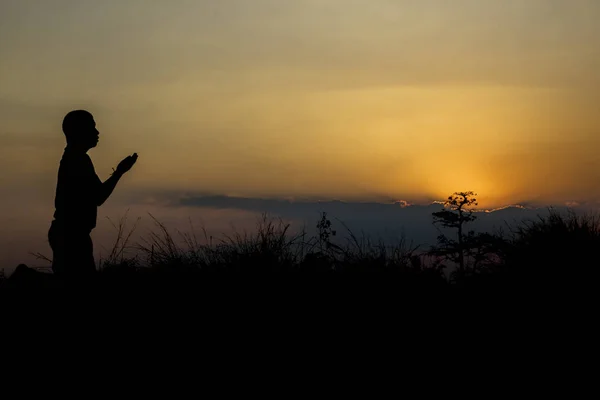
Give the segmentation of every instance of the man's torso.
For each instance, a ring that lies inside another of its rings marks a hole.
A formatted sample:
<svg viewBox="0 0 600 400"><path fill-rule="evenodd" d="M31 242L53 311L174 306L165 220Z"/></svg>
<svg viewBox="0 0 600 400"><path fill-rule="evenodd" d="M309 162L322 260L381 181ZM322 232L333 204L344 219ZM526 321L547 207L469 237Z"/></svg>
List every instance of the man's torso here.
<svg viewBox="0 0 600 400"><path fill-rule="evenodd" d="M86 153L76 152L66 148L60 163L56 191L55 204L56 210L54 214L55 220L69 230L80 230L90 232L96 225L98 196L102 183L96 174L91 159Z"/></svg>

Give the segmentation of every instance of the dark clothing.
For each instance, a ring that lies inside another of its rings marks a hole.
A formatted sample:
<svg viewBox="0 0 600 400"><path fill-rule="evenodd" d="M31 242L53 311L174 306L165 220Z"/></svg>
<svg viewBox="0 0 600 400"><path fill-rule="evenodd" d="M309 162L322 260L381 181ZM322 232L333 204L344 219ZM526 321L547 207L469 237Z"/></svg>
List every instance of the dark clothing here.
<svg viewBox="0 0 600 400"><path fill-rule="evenodd" d="M97 210L102 183L96 174L91 159L86 153L74 151L67 147L60 162L56 192L55 203L56 210L54 214L54 219L62 223L68 229L90 231L96 226Z"/></svg>
<svg viewBox="0 0 600 400"><path fill-rule="evenodd" d="M96 270L93 254L93 246L90 234L92 230L96 225L98 201L103 184L96 174L90 157L86 153L74 151L67 146L60 163L56 192L54 220L47 235L53 252L53 269L54 273L67 276L76 276L85 275Z"/></svg>
<svg viewBox="0 0 600 400"><path fill-rule="evenodd" d="M52 269L55 274L65 277L83 277L92 275L96 270L95 262L93 254L93 244L89 231L75 231L67 229L56 220L52 222L48 235L48 240L53 252L53 256Z"/></svg>

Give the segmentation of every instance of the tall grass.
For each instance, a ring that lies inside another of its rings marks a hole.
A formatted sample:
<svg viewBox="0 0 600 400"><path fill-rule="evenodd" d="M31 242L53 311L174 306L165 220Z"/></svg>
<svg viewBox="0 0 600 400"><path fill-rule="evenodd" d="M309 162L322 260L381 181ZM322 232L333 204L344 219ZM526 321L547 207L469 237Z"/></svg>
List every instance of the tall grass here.
<svg viewBox="0 0 600 400"><path fill-rule="evenodd" d="M342 221L332 220L323 212L312 235L305 225L297 229L281 219L262 214L257 220L255 230L224 234L218 238L209 235L203 226L198 233L191 219L189 232L172 231L150 213L155 229L134 244L132 239L140 218L129 229L127 212L117 223L111 223L117 234L106 257L99 260L99 270L108 273L139 273L158 272L190 277L193 273L222 272L246 276L285 273L334 273L343 275L358 272L365 277L372 272L393 273L403 277L426 278L428 283L451 282L443 273L445 266L439 258L431 257L403 236L393 244L371 238L362 232L358 236ZM480 241L475 241L474 257L480 257L481 264L463 284L478 285L479 277L495 276L529 284L535 281L570 282L584 281L595 282L600 266L600 217L594 214L578 215L573 212L562 214L550 209L550 214L509 227L509 235L482 236Z"/></svg>
<svg viewBox="0 0 600 400"><path fill-rule="evenodd" d="M571 210L564 215L550 208L548 216L539 216L535 219L527 220L511 230L510 242L503 262L513 272L531 279L557 278L561 277L588 276L597 271L600 266L600 217L596 214L591 213L580 215Z"/></svg>
<svg viewBox="0 0 600 400"><path fill-rule="evenodd" d="M116 233L113 249L102 263L102 270L119 268L179 271L198 270L216 272L229 272L254 274L267 273L346 271L419 271L429 269L439 271L435 268L428 268L416 246L408 242L404 236L396 243L390 245L380 240L374 241L363 233L359 237L341 221L337 220L348 235L341 239L324 212L317 226L317 234L310 235L305 225L294 232L290 223L264 213L257 219L255 232L238 231L215 238L209 235L203 226L199 235L190 219L190 231L185 233L178 230L173 232L150 213L156 229L129 247L129 242L137 222L128 233L125 227L128 218L122 217L118 225L113 223ZM129 258L125 256L127 249L135 250L135 255Z"/></svg>

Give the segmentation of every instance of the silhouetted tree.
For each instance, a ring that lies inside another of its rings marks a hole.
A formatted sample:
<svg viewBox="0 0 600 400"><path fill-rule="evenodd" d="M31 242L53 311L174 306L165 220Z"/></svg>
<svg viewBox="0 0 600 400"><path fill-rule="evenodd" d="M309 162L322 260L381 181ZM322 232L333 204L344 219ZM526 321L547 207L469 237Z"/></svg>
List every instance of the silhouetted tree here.
<svg viewBox="0 0 600 400"><path fill-rule="evenodd" d="M336 231L331 228L331 221L327 217L327 212L321 212L321 218L317 224L317 228L319 233L319 245L321 253L324 253L324 249L329 249L331 246L330 237L336 235Z"/></svg>
<svg viewBox="0 0 600 400"><path fill-rule="evenodd" d="M438 245L431 253L439 255L459 264L458 273L463 276L465 272L465 258L466 242L469 242L474 236L474 232L464 233L464 224L474 221L476 217L473 213L472 207L478 205L477 201L475 197L477 194L471 191L465 192L456 192L450 196L443 204L444 208L441 211L432 213L434 219L433 223L448 228L457 229L457 240L449 238L442 234L438 235Z"/></svg>

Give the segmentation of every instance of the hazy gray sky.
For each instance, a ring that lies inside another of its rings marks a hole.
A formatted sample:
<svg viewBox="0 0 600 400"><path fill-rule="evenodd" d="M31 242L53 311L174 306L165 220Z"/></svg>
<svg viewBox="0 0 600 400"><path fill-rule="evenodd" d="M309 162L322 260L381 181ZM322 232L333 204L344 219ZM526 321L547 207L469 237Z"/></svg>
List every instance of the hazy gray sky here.
<svg viewBox="0 0 600 400"><path fill-rule="evenodd" d="M59 124L70 109L86 108L95 115L101 134L100 146L89 153L101 178L105 179L121 158L135 151L140 154L139 163L116 190L125 206L136 195L183 191L246 196L319 196L345 199L404 198L413 201L442 198L457 190L475 190L484 206L523 202L599 201L600 123L597 110L600 90L600 2L593 0L296 0L153 0L3 0L0 4L0 158L3 218L15 218L14 208L37 209L26 215L51 215L58 164L65 144Z"/></svg>
<svg viewBox="0 0 600 400"><path fill-rule="evenodd" d="M256 195L393 196L436 197L455 190L474 189L491 203L514 202L538 196L549 201L596 197L598 120L596 112L599 87L600 3L592 0L490 0L420 1L378 0L306 0L290 2L277 0L163 1L138 0L70 1L4 0L0 5L0 121L0 167L14 171L1 179L4 185L15 185L24 180L43 184L44 195L50 194L62 146L60 119L71 108L87 108L96 115L103 141L91 153L99 173L105 176L121 157L135 150L142 156L131 186L153 189L196 189L225 194Z"/></svg>

